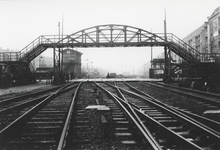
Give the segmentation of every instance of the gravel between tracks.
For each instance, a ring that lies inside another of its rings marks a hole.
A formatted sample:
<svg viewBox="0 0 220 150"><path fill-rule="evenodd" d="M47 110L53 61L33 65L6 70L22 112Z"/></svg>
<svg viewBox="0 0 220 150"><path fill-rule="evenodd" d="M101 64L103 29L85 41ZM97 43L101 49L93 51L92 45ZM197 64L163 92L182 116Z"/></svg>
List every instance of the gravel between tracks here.
<svg viewBox="0 0 220 150"><path fill-rule="evenodd" d="M115 136L115 126L113 122L111 112L104 112L103 114L107 120L107 126L101 123L100 117L100 113L96 110L86 110L85 116L87 117L90 123L90 128L86 130L86 132L84 136L84 139L90 139L91 142L87 143L81 143L75 144L75 147L69 149L76 150L86 149L95 150L139 150L146 149L146 147L144 148L140 145L129 146L127 145L122 144L119 139ZM91 83L87 83L81 88L83 94L79 94L78 99L83 99L82 103L80 107L85 109L88 105L94 105L95 103L95 99L99 99L99 101L101 105L105 105L105 100L109 99L109 97L99 89L99 94L92 92L92 89L98 88L93 84ZM80 129L78 129L78 132L80 132Z"/></svg>

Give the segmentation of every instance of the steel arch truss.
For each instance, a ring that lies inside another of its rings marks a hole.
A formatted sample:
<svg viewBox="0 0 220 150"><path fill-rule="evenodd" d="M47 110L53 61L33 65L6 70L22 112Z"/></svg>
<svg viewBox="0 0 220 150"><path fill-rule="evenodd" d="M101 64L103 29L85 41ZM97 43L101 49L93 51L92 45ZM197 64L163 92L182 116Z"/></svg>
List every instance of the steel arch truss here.
<svg viewBox="0 0 220 150"><path fill-rule="evenodd" d="M121 25L117 25L111 24L109 25L105 25L97 26L85 29L75 33L67 36L60 41L59 42L60 47L68 46L73 47L117 47L138 46L164 46L165 43L163 38L157 35L141 29L129 26Z"/></svg>

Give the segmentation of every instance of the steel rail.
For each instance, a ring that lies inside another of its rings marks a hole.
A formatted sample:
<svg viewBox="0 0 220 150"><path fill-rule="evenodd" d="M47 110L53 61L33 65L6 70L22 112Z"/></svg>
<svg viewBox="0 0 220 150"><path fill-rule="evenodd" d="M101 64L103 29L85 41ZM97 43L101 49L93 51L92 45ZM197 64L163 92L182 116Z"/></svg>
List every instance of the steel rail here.
<svg viewBox="0 0 220 150"><path fill-rule="evenodd" d="M159 149L163 150L162 149L158 143L154 138L150 132L146 127L138 116L135 112L133 107L132 106L127 100L121 92L117 86L116 88L120 96L125 101L120 100L120 98L114 94L113 96L114 96L127 105L132 112L135 117L137 121L137 124L138 122L147 135L148 141L153 143L150 145L152 145L156 148Z"/></svg>
<svg viewBox="0 0 220 150"><path fill-rule="evenodd" d="M69 84L67 85L65 85L57 90L57 91L53 93L40 102L29 110L15 120L3 129L0 132L0 149L2 149L1 145L2 146L3 146L3 142L6 138L6 137L10 135L11 133L16 127L17 126L23 122L28 118L31 116L37 111L45 104L47 103L54 98L60 94L73 88L77 86L76 85L72 87L68 87L69 86L71 85ZM66 88L67 86L68 88Z"/></svg>
<svg viewBox="0 0 220 150"><path fill-rule="evenodd" d="M116 101L126 113L129 117L135 124L138 128L139 130L142 134L152 147L155 150L162 150L162 149L152 136L153 135L149 134L150 133L145 131L147 130L143 129L143 128L137 120L138 119L134 119L137 117L134 118L133 116L128 109L126 109L124 105L120 102L125 102L125 101L118 97L114 94L108 91L104 88L96 83L95 84L104 91ZM119 100L120 99L122 100Z"/></svg>
<svg viewBox="0 0 220 150"><path fill-rule="evenodd" d="M136 96L144 100L146 100L150 103L162 109L168 113L172 114L174 116L183 121L189 125L193 128L197 130L199 129L199 131L209 135L211 138L216 139L220 139L220 135L212 130L212 129L206 126L191 118L187 116L182 114L179 112L175 111L175 114L173 111L175 110L169 107L166 106L168 105L161 105L163 104L154 98L153 97L150 99L147 97L145 97L136 93L120 88L123 91L129 94L135 95Z"/></svg>
<svg viewBox="0 0 220 150"><path fill-rule="evenodd" d="M214 130L215 130L216 133L217 131L220 136L220 123L218 122L204 117L193 113L182 110L171 106L168 107L172 107L170 108L174 109L181 112L186 115L189 116L194 119L200 122Z"/></svg>
<svg viewBox="0 0 220 150"><path fill-rule="evenodd" d="M209 98L199 95L191 93L189 95L189 91L191 92L195 92L200 94L203 93L204 95L204 92L198 92L196 89L195 91L189 90L184 89L184 91L187 91L185 92L175 89L173 89L166 87L163 86L162 88L161 86L154 84L149 84L148 82L148 85L145 84L147 83L143 84L145 83L141 83L142 85L146 85L146 86L150 85L164 90L165 89L179 94L189 97L201 100L201 101L208 102L215 104L220 105L220 103L219 99L213 98ZM219 97L220 99L220 94ZM206 95L207 97L207 94ZM210 94L209 95L210 97Z"/></svg>
<svg viewBox="0 0 220 150"><path fill-rule="evenodd" d="M2 101L3 103L4 105L4 103L17 101L22 98L27 98L27 97L36 95L43 94L43 93L58 89L61 90L62 88L66 88L67 87L71 84L72 84L74 83L70 83L68 84L64 86L62 86L64 85L60 86L50 89L48 89L44 91L36 92L29 94L31 95L27 94L12 98ZM30 105L43 99L44 99L50 95L51 94L48 94L37 98L35 98L29 101L24 102L20 104L15 105L4 109L0 110L0 115L5 113L14 109L17 109L23 107L27 105ZM0 103L1 105L1 101Z"/></svg>
<svg viewBox="0 0 220 150"><path fill-rule="evenodd" d="M146 119L149 120L158 126L158 125L163 128L166 133L171 134L173 135L171 136L175 138L173 139L177 139L182 141L183 142L185 143L183 145L188 148L200 150L202 150L202 148L193 143L189 141L177 134L173 131L167 128L163 125L155 120L149 117L149 116L145 114L136 106L129 102L125 102L124 100L120 98L116 95L112 93L112 95L119 99L119 100L127 105L128 105L132 106L134 110L138 113L140 113L141 111L142 115L143 115L148 118ZM117 88L113 86L113 85L106 83L113 88ZM147 129L145 125L142 125L146 128L144 129ZM121 90L121 88L118 89ZM142 122L141 119L140 122Z"/></svg>
<svg viewBox="0 0 220 150"><path fill-rule="evenodd" d="M173 136L175 140L176 138L182 141L183 142L185 143L183 145L187 147L189 147L195 149L202 150L202 148L191 142L187 140L181 136L177 134L173 131L169 129L162 124L148 116L149 115L144 114L144 112L142 111L136 106L129 102L128 101L127 105L131 105L136 112L139 113L140 113L149 120L151 121L158 126L162 127L165 131L166 132L169 134L171 133L172 134L172 138ZM119 100L120 98L116 96ZM146 126L145 128L147 129ZM145 126L144 124L143 126Z"/></svg>
<svg viewBox="0 0 220 150"><path fill-rule="evenodd" d="M172 106L167 105L163 103L149 95L135 88L129 84L125 82L124 83L128 86L130 87L128 88L132 88L131 89L139 94L152 99L156 102L165 107L167 107L174 110L175 111L176 109L176 112L182 112L182 114L184 114L190 117L188 118L191 119L193 118L193 122L194 120L198 122L199 121L201 125L207 128L213 132L214 132L220 135L220 123L216 121L211 120L207 118L194 114L190 113L180 109L176 108Z"/></svg>
<svg viewBox="0 0 220 150"><path fill-rule="evenodd" d="M39 91L31 93L19 95L15 97L2 100L0 100L0 105L2 105L6 103L17 101L19 99L21 99L37 95L48 92L52 90L56 90L60 88L62 86L57 86L59 87L56 87L49 89Z"/></svg>
<svg viewBox="0 0 220 150"><path fill-rule="evenodd" d="M179 89L184 91L196 93L202 95L211 97L220 98L220 94L211 93L204 91L202 91L194 89L193 90L188 88L183 87L179 87L172 85L162 83L158 82L155 84L161 85L166 87L170 87L175 89ZM139 82L142 83L147 83L145 82Z"/></svg>
<svg viewBox="0 0 220 150"><path fill-rule="evenodd" d="M4 109L0 110L0 115L1 115L8 112L12 110L18 109L24 107L28 105L30 105L34 103L36 103L41 100L44 99L50 95L51 94L48 94L37 98L35 98L29 101L24 102L20 104L15 105Z"/></svg>
<svg viewBox="0 0 220 150"><path fill-rule="evenodd" d="M77 87L72 100L71 104L69 108L68 114L66 118L66 119L61 135L58 146L57 150L63 150L66 144L66 138L68 134L68 131L72 116L72 111L73 113L75 103L76 101L76 97L78 94L78 92L82 83L81 81Z"/></svg>
<svg viewBox="0 0 220 150"><path fill-rule="evenodd" d="M212 138L215 142L219 141L220 137L220 135L218 131L214 130L211 128L200 122L199 122L191 117L188 116L183 113L182 113L176 109L173 108L167 105L162 103L154 98L146 94L141 91L138 90L126 83L131 89L135 89L136 92L141 93L141 95L134 93L130 91L124 90L126 89L118 88L121 90L125 91L126 93L130 93L130 94L138 96L138 95L144 100L146 99L148 102L153 103L155 102L157 106L157 104L158 104L157 108L160 104L162 107L160 108L165 108L165 109L168 113L172 114L176 117L185 122L185 119L188 123L187 124L191 126L194 129L198 131L198 130L204 133ZM147 95L143 97L142 95ZM171 112L174 111L174 113ZM217 128L217 125L216 126Z"/></svg>
<svg viewBox="0 0 220 150"><path fill-rule="evenodd" d="M190 141L187 140L183 137L177 134L173 131L170 129L169 129L165 126L152 118L139 109L135 107L134 106L134 110L140 115L144 116L147 121L154 122L152 123L156 126L158 126L163 129L163 131L169 135L171 134L172 138L176 140L181 140L183 143L184 147L190 148L191 149L195 149L202 150L204 149L195 144Z"/></svg>

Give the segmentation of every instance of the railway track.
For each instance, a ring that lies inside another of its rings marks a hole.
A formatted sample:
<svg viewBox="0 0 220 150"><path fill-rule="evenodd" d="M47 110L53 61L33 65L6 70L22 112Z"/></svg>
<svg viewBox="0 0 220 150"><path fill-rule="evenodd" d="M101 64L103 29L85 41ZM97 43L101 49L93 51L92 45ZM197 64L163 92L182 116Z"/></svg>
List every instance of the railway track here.
<svg viewBox="0 0 220 150"><path fill-rule="evenodd" d="M181 95L196 99L197 99L204 103L204 105L206 105L211 108L214 107L214 109L216 105L220 107L220 103L219 98L220 100L220 95L218 94L212 93L196 90L191 89L187 88L184 88L170 85L161 83L145 82L141 82L141 84L151 86L153 86L167 91L177 93Z"/></svg>
<svg viewBox="0 0 220 150"><path fill-rule="evenodd" d="M219 114L218 112L220 108L219 94L210 93L194 90L166 85L153 83L146 83L136 84L138 83L132 85L139 86L139 90L140 89L146 93L149 91L149 92L153 95L157 94L155 92L151 92L152 90L150 89L154 89L154 91L158 91L158 95L162 95L160 93L164 92L165 94L164 95L172 95L170 94L166 94L167 93L173 93L173 97L177 97L176 95L181 95L181 97L179 96L179 100L175 102L171 100L170 101L166 99L165 102L172 103L174 104L176 109L181 109L183 113L190 115L193 117L198 118L205 118L210 119L216 122L220 122Z"/></svg>
<svg viewBox="0 0 220 150"><path fill-rule="evenodd" d="M151 131L155 136L161 146L166 149L178 149L182 148L187 149L219 149L220 147L219 143L218 143L220 136L219 132L215 131L208 127L187 116L182 114L176 110L166 106L151 98L147 96L142 98L142 95L124 90L121 89L123 94L123 98L136 108L139 115L142 114L140 117L143 123L147 122L146 126L148 129L152 129ZM173 137L170 140L169 137ZM159 128L159 133L158 131Z"/></svg>
<svg viewBox="0 0 220 150"><path fill-rule="evenodd" d="M193 110L191 109L192 111L189 111L188 107L180 106L178 107L170 105L165 104L163 101L156 99L142 91L141 91L125 82L120 84L123 86L128 87L132 90L135 91L140 94L150 98L154 99L159 102L166 107L168 106L173 109L179 112L180 112L185 115L190 117L191 118L195 119L197 121L202 123L210 128L211 128L217 132L220 132L220 127L219 129L220 124L219 122L209 118L206 118L210 116L204 116L204 114L194 113ZM180 102L181 100L177 98L176 97L175 101ZM203 111L208 109L206 108L200 107ZM190 105L194 105L193 104L190 100ZM198 108L195 105L194 109ZM184 105L185 101L183 100L182 100ZM218 118L219 117L214 118L217 120ZM160 93L159 90L158 93ZM172 97L171 94L170 97ZM191 100L194 101L194 99ZM213 115L212 119L214 117ZM181 102L180 104L182 104ZM156 89L155 90L156 92ZM200 103L199 104L200 106Z"/></svg>
<svg viewBox="0 0 220 150"><path fill-rule="evenodd" d="M141 91L135 91L133 87L121 82L117 82L109 84L104 82L83 82L76 86L64 87L53 93L38 104L34 104L31 108L22 109L23 114L12 123L0 131L0 148L6 150L25 150L34 149L69 150L94 149L98 150L105 149L124 149L128 150L145 149L156 149L154 150L170 149L174 150L179 149L198 149L217 150L220 146L219 144L220 134L214 130L203 124L171 107L164 105L157 100L145 94Z"/></svg>
<svg viewBox="0 0 220 150"><path fill-rule="evenodd" d="M62 87L45 98L41 99L38 103L33 106L29 106L22 109L21 115L12 122L11 122L5 127L0 131L0 141L1 149L8 150L20 149L24 150L33 149L54 149L57 145L66 117L66 114L69 108L71 101L72 93L69 92L62 94L61 93L68 91L76 87L76 85L67 85ZM11 114L6 114L9 115Z"/></svg>
<svg viewBox="0 0 220 150"><path fill-rule="evenodd" d="M65 149L127 149L150 149L149 144L142 141L144 139L141 134L136 127L136 125L132 122L128 116L129 112L125 113L113 97L111 97L107 94L98 88L94 83L90 83L86 84L84 83L78 95L78 99L76 103L76 108L74 115L74 119L70 126L71 126L70 133L66 141L66 145ZM110 87L106 86L104 83L105 87Z"/></svg>
<svg viewBox="0 0 220 150"><path fill-rule="evenodd" d="M42 90L35 92L31 92L27 94L18 95L18 96L6 99L0 101L0 122L1 122L0 126L0 130L1 130L18 118L20 116L30 109L35 105L44 99L57 90L63 86L57 86L49 89L43 90Z"/></svg>

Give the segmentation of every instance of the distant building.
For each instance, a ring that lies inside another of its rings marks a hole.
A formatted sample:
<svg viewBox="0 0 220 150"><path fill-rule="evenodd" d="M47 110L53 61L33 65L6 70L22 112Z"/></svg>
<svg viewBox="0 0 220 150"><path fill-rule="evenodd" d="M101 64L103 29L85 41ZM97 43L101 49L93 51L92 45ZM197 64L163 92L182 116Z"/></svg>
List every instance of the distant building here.
<svg viewBox="0 0 220 150"><path fill-rule="evenodd" d="M63 70L66 75L70 78L72 79L73 78L80 78L81 76L81 59L82 53L81 53L78 51L71 49L66 49L62 51L63 55Z"/></svg>
<svg viewBox="0 0 220 150"><path fill-rule="evenodd" d="M117 74L115 73L108 73L107 76L107 78L116 78L117 76Z"/></svg>
<svg viewBox="0 0 220 150"><path fill-rule="evenodd" d="M208 33L209 51L212 53L219 53L220 51L220 7L216 8L212 14L208 19L208 28L209 32Z"/></svg>
<svg viewBox="0 0 220 150"><path fill-rule="evenodd" d="M201 53L208 53L208 22L205 22L204 24L190 34L182 40L192 47Z"/></svg>
<svg viewBox="0 0 220 150"><path fill-rule="evenodd" d="M217 7L211 15L206 22L191 33L182 40L202 54L202 61L204 62L208 62L214 60L218 54L216 53L220 53L220 7ZM178 61L177 62L181 63L182 61L182 59L176 55L175 54L174 59Z"/></svg>
<svg viewBox="0 0 220 150"><path fill-rule="evenodd" d="M34 70L37 70L37 68L53 68L53 57L39 55L39 56L35 58L35 59L31 61L31 63L34 68Z"/></svg>
<svg viewBox="0 0 220 150"><path fill-rule="evenodd" d="M96 69L95 68L92 74L92 77L99 77L100 75L98 70Z"/></svg>

